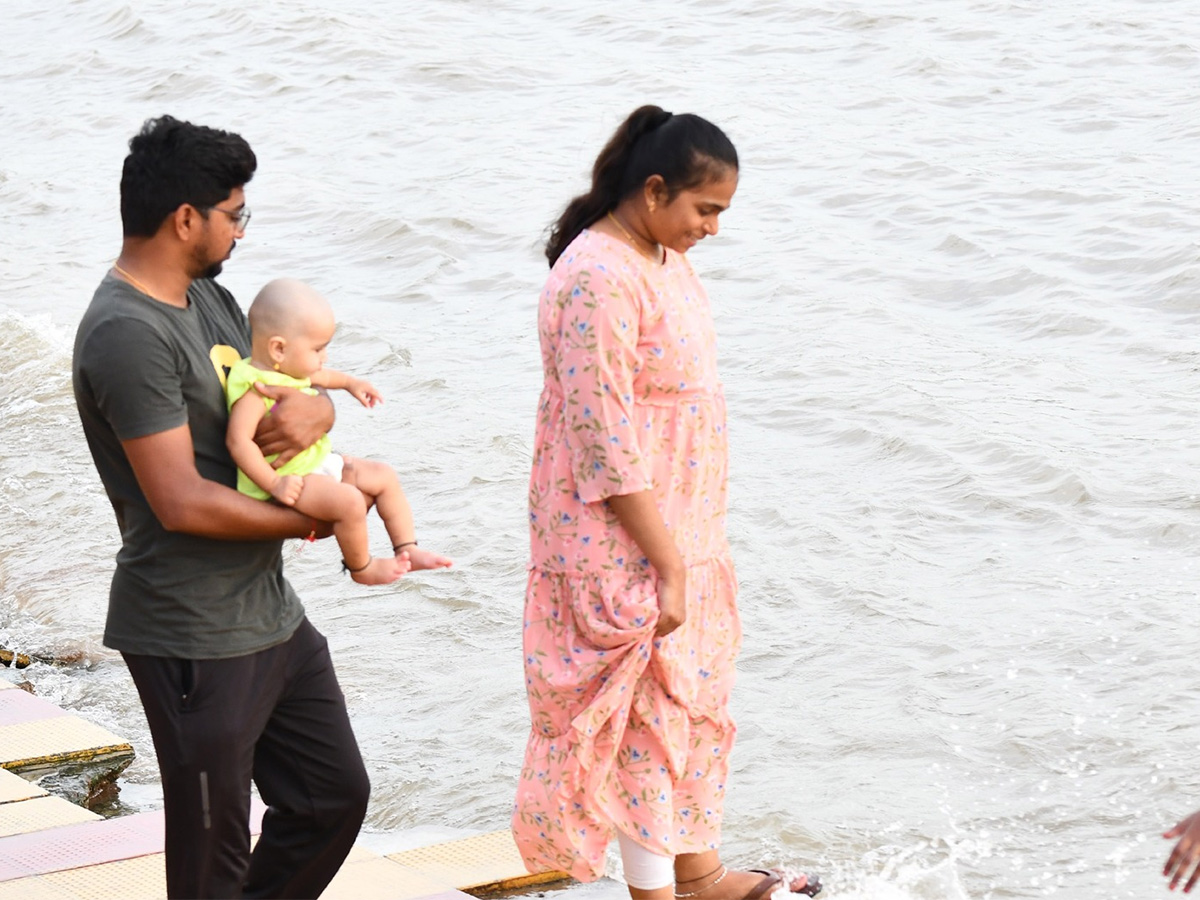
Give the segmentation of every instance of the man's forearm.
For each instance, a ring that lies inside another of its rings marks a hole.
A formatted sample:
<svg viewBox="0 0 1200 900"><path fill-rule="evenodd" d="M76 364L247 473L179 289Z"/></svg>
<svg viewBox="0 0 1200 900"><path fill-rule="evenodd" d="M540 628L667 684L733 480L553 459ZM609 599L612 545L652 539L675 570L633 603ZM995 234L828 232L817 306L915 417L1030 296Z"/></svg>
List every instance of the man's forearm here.
<svg viewBox="0 0 1200 900"><path fill-rule="evenodd" d="M161 513L155 509L165 529L209 538L235 540L268 540L308 536L314 529L314 520L293 510L268 501L255 499L218 483L199 478L199 484L184 493Z"/></svg>
<svg viewBox="0 0 1200 900"><path fill-rule="evenodd" d="M293 510L265 501L254 499L220 483L203 478L195 466L193 445L188 425L122 443L142 491L155 515L166 530L219 539L240 540L265 540L307 536L313 529L312 520Z"/></svg>

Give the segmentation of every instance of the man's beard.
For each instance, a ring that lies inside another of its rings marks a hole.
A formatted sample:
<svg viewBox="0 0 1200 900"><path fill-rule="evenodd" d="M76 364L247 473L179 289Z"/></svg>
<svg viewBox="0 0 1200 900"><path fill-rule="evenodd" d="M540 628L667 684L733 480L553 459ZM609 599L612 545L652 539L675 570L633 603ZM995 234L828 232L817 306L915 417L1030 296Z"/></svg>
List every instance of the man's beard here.
<svg viewBox="0 0 1200 900"><path fill-rule="evenodd" d="M193 270L192 279L213 279L222 272L225 257L209 263L203 264L205 254L203 248L197 248L193 256L193 262L198 263L197 270ZM226 258L232 254L237 242L232 242L229 247Z"/></svg>

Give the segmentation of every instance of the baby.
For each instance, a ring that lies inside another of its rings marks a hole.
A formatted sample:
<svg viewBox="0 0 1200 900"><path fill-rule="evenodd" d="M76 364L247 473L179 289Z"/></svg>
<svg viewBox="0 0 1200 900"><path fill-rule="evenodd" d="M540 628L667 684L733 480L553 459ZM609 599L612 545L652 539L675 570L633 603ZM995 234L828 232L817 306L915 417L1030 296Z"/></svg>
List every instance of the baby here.
<svg viewBox="0 0 1200 900"><path fill-rule="evenodd" d="M226 443L238 470L238 490L253 497L278 501L318 520L330 522L342 553L344 566L358 584L390 584L409 570L449 567L452 560L418 547L410 507L394 471L386 464L333 454L327 434L276 470L254 442L255 429L274 403L253 390L253 383L290 386L316 394L313 386L346 390L368 408L383 400L371 383L324 367L327 346L335 331L335 320L328 301L308 285L288 278L269 282L255 297L248 314L252 335L251 356L233 365L227 378L226 393L230 412ZM369 551L366 512L375 503L393 546L393 557L372 558Z"/></svg>

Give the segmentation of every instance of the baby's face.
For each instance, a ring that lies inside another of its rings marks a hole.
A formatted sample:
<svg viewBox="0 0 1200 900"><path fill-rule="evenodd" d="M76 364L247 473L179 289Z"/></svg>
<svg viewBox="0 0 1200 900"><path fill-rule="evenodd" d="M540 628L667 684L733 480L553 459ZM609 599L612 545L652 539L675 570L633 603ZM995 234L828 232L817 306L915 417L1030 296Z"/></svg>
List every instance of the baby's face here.
<svg viewBox="0 0 1200 900"><path fill-rule="evenodd" d="M309 318L286 342L283 358L280 362L280 370L293 378L308 378L323 368L327 357L327 347L334 333L336 325L332 315L317 315Z"/></svg>

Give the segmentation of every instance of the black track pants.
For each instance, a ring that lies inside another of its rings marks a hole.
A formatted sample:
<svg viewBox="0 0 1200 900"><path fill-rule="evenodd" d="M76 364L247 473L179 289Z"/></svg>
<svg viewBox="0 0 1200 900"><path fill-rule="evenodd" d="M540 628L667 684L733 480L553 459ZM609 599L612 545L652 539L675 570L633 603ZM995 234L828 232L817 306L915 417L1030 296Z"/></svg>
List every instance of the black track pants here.
<svg viewBox="0 0 1200 900"><path fill-rule="evenodd" d="M150 725L164 788L167 889L170 898L316 898L332 879L354 843L367 808L369 784L324 637L305 619L287 642L254 654L227 659L191 660L124 654ZM248 824L251 778L268 807L258 843L251 855Z"/></svg>

